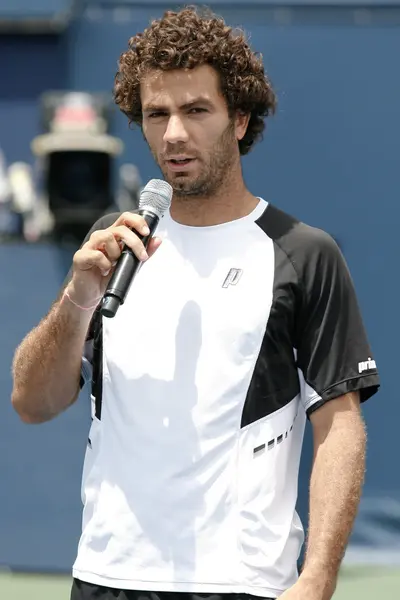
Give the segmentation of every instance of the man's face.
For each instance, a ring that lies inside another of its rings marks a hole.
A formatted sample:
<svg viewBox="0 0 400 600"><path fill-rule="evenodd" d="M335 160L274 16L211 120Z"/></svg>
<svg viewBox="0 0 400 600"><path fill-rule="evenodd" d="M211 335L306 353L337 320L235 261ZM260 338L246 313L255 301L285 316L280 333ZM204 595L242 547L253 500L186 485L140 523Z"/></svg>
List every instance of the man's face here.
<svg viewBox="0 0 400 600"><path fill-rule="evenodd" d="M155 159L160 167L166 180L172 187L176 196L210 196L220 188L234 164L239 164L238 140L242 138L246 130L248 119L244 115L230 118L225 100L220 91L218 75L209 65L204 65L191 70L153 71L146 76L141 85L141 98L143 110L143 132Z"/></svg>

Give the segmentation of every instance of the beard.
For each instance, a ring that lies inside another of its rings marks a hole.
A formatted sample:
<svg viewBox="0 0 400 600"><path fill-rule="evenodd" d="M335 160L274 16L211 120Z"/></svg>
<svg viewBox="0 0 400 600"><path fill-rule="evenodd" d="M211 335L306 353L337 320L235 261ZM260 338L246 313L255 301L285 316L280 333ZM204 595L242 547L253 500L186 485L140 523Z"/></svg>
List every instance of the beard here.
<svg viewBox="0 0 400 600"><path fill-rule="evenodd" d="M222 186L232 167L237 159L237 141L235 135L234 124L232 120L221 135L208 155L205 159L197 158L201 168L201 172L197 176L193 177L188 173L176 173L174 177L167 169L163 169L159 163L161 170L166 181L170 184L173 189L175 198L182 198L189 197L194 198L198 197L205 198L213 196ZM174 149L177 154L185 152L185 148L181 146Z"/></svg>

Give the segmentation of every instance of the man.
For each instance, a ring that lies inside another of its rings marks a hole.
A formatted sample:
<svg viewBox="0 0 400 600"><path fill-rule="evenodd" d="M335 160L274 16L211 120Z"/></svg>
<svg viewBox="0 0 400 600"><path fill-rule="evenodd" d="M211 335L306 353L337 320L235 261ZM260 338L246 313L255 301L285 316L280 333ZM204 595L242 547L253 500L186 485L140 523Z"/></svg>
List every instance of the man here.
<svg viewBox="0 0 400 600"><path fill-rule="evenodd" d="M45 318L24 340L15 354L13 404L23 420L35 424L52 418L76 400L80 380L92 379L94 412L83 473L83 529L74 569L73 600L104 599L188 599L237 600L245 595L288 600L329 600L334 592L338 571L359 501L364 471L365 433L359 405L378 389L378 377L362 323L350 275L338 247L327 234L297 221L245 189L239 156L247 153L263 130L264 118L275 109L275 97L262 65L241 34L235 33L220 19L187 9L168 13L130 41L128 51L121 56L115 89L115 100L131 121L139 124L157 163L174 191L172 205L146 251L136 233L145 234L146 222L136 214L109 216L97 223L74 258L72 271L64 291ZM145 261L115 319L100 319L97 309L123 242ZM295 510L299 461L306 416L312 423L315 452L310 488L310 522L305 565L299 577L296 566L304 535Z"/></svg>

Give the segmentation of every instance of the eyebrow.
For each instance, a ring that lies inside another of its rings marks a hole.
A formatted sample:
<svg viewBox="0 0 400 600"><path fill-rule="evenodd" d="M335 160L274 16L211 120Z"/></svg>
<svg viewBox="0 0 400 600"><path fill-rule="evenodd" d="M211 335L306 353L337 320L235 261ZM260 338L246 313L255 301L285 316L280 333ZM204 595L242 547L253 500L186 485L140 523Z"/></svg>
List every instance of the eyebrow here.
<svg viewBox="0 0 400 600"><path fill-rule="evenodd" d="M186 110L196 105L200 104L205 105L209 107L213 106L212 102L206 97L199 96L199 97L189 102L183 104L178 108L181 110ZM168 111L168 108L166 106L155 104L150 103L143 107L143 113L146 113L154 111Z"/></svg>

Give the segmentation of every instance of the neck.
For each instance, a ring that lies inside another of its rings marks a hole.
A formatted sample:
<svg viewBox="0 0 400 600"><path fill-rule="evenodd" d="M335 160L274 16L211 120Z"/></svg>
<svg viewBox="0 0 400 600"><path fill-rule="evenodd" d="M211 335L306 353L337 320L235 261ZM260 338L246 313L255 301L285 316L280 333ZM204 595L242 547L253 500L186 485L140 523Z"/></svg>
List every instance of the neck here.
<svg viewBox="0 0 400 600"><path fill-rule="evenodd" d="M174 196L171 205L171 216L177 222L184 225L203 227L221 224L247 216L258 205L258 199L249 192L244 183L241 173L239 177L228 177L229 181L229 185L222 186L217 192L210 196L205 197L197 196L178 197Z"/></svg>

